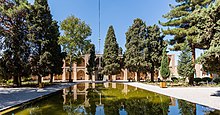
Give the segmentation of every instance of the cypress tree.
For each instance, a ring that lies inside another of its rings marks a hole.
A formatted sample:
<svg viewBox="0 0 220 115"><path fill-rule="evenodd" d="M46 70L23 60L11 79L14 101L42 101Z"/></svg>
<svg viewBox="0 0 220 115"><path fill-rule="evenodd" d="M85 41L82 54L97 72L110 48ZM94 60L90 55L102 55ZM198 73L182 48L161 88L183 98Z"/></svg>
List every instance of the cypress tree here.
<svg viewBox="0 0 220 115"><path fill-rule="evenodd" d="M173 45L173 50L180 50L181 48L184 44L184 42L188 42L191 49L192 54L192 58L193 66L195 66L195 48L207 48L207 45L202 45L202 44L198 42L200 38L194 37L193 36L192 30L190 30L194 25L194 24L191 18L189 18L189 15L195 10L197 6L204 7L205 7L210 4L213 0L180 0L176 1L178 4L174 6L171 5L172 10L170 12L163 16L163 17L168 19L168 21L164 23L160 23L164 26L171 27L175 27L171 29L169 27L168 29L163 31L165 35L174 35L174 38L170 40L170 44ZM192 76L191 75L189 84L193 85L193 77L195 76ZM189 35L190 34L192 35Z"/></svg>
<svg viewBox="0 0 220 115"><path fill-rule="evenodd" d="M180 56L179 54L178 67L177 65L178 74L184 78L186 78L192 76L194 74L195 68L193 67L191 55L192 55L191 50L187 43L185 43L185 44L182 48Z"/></svg>
<svg viewBox="0 0 220 115"><path fill-rule="evenodd" d="M148 65L148 61L146 60L148 57L147 49L145 47L145 41L147 34L146 25L141 19L137 18L138 19L135 19L133 24L129 28L127 32L126 33L126 42L125 47L126 47L124 63L125 61L125 68L132 72L137 72L137 79L139 82L140 78L140 73L142 72L146 72L147 70L147 66L149 66L151 65Z"/></svg>
<svg viewBox="0 0 220 115"><path fill-rule="evenodd" d="M34 75L38 76L38 83L41 83L41 77L48 76L51 71L51 64L53 64L51 58L53 58L53 56L49 49L48 48L51 41L53 37L52 35L51 37L51 29L53 28L52 21L52 16L50 12L50 8L49 8L47 0L35 0L34 5L30 8L32 8L32 11L29 16L29 38L31 42L32 46L31 53L31 67L32 75Z"/></svg>
<svg viewBox="0 0 220 115"><path fill-rule="evenodd" d="M152 64L151 65L149 69L149 70L151 74L151 82L154 82L154 75L155 71L159 70L159 68L161 64L163 50L165 46L164 43L163 39L164 37L161 33L160 28L156 25L152 25L154 26L148 26L147 28L147 32L146 45L145 49L148 49L145 51L148 51L146 55L149 55L148 59L149 61L148 63Z"/></svg>
<svg viewBox="0 0 220 115"><path fill-rule="evenodd" d="M119 47L117 42L116 39L116 38L113 26L110 26L107 33L105 40L104 50L103 59L103 68L102 73L105 75L115 75L120 72L120 66L118 58Z"/></svg>
<svg viewBox="0 0 220 115"><path fill-rule="evenodd" d="M28 70L28 58L30 53L30 49L29 44L27 37L27 16L30 10L29 9L29 5L27 1L25 0L15 1L5 0L1 0L0 3L0 31L1 47L0 47L2 52L1 59L1 67L2 72L1 72L8 80L9 76L13 77L13 81L14 85L19 86L21 85L21 78L26 76L26 78L30 74Z"/></svg>
<svg viewBox="0 0 220 115"><path fill-rule="evenodd" d="M88 64L86 65L87 71L88 76L89 74L90 79L92 79L92 75L95 74L92 72L94 72L96 68L96 64L95 57L96 59L95 50L95 45L93 44L91 44L89 51L90 56L89 57Z"/></svg>
<svg viewBox="0 0 220 115"><path fill-rule="evenodd" d="M53 21L50 28L50 36L49 40L45 45L46 48L45 48L49 53L50 51L51 57L50 59L49 59L51 63L49 67L50 73L50 78L51 76L50 82L52 82L53 78L54 75L58 75L62 74L63 68L62 70L64 55L61 51L61 47L58 43L58 39L60 34L59 31L59 26L57 25L57 21Z"/></svg>
<svg viewBox="0 0 220 115"><path fill-rule="evenodd" d="M165 79L165 80L170 76L169 63L168 57L166 52L166 48L164 48L163 51L163 55L161 63L160 73L163 79Z"/></svg>

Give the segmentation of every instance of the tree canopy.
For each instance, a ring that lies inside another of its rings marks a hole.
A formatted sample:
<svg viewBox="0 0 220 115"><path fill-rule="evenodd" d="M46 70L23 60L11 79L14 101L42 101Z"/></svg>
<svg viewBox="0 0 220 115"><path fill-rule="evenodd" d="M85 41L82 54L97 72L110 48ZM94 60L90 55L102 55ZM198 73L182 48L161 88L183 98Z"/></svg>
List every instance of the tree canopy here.
<svg viewBox="0 0 220 115"><path fill-rule="evenodd" d="M61 30L63 30L65 34L59 37L59 42L63 47L63 49L67 54L68 55L76 56L79 52L80 54L84 51L82 50L88 42L87 37L91 35L91 29L85 22L78 18L74 16L70 16L61 22Z"/></svg>
<svg viewBox="0 0 220 115"><path fill-rule="evenodd" d="M185 40L195 48L206 48L209 46L203 45L202 46L201 42L198 42L200 38L196 37L193 37L194 34L196 34L191 32L194 31L189 28L194 28L196 20L200 20L198 19L191 20L193 19L189 17L191 16L196 7L205 7L214 1L212 0L179 0L175 6L171 5L170 6L172 9L166 14L162 16L167 19L168 19L168 21L164 23L160 23L164 26L167 27L175 27L173 28L167 28L169 29L162 31L165 33L163 34L172 35L175 37L172 40L171 38L170 44L174 46L173 49L174 50L180 50L180 49L184 44Z"/></svg>
<svg viewBox="0 0 220 115"><path fill-rule="evenodd" d="M119 52L119 48L118 43L117 43L115 34L113 26L110 26L107 33L105 40L104 50L103 59L103 68L102 73L105 75L115 75L120 72L120 68L119 57L118 58Z"/></svg>
<svg viewBox="0 0 220 115"><path fill-rule="evenodd" d="M90 56L89 57L88 64L86 66L87 70L87 74L90 76L90 80L91 78L94 73L93 73L96 69L96 63L95 58L96 60L95 49L95 45L93 44L91 44L89 51Z"/></svg>
<svg viewBox="0 0 220 115"><path fill-rule="evenodd" d="M62 74L63 70L62 68L63 64L63 60L65 57L65 56L64 52L61 52L61 47L58 43L58 39L60 35L59 30L59 26L57 25L57 21L53 21L51 25L51 30L50 28L51 32L50 31L51 35L51 38L50 36L49 42L46 43L46 47L48 48L46 48L51 54L51 58L49 59L51 63L49 67L50 68L50 72L49 72L51 77L50 82L52 82L53 78L53 74L58 75Z"/></svg>
<svg viewBox="0 0 220 115"><path fill-rule="evenodd" d="M57 44L59 33L59 28L56 21L52 21L52 16L48 5L47 0L35 0L34 5L29 4L27 0L0 0L0 24L1 52L2 50L0 63L1 65L1 74L6 77L6 79L13 77L14 84L21 85L21 77L29 77L30 75L34 75L38 76L38 82L41 83L41 78L50 74L48 73L55 74L62 74L62 62L63 56L61 52L61 47Z"/></svg>
<svg viewBox="0 0 220 115"><path fill-rule="evenodd" d="M29 21L29 31L28 35L32 46L31 47L31 57L30 61L31 63L31 67L32 75L34 75L38 76L38 83L41 83L41 77L48 76L51 72L52 70L51 65L53 65L52 59L50 58L53 58L52 50L51 52L50 48L49 48L54 39L57 39L56 36L60 34L58 33L54 33L54 32L58 32L53 28L56 28L54 24L53 23L52 16L48 4L47 0L35 0L34 4L31 8L32 12L30 13L28 23ZM53 32L51 30L55 30Z"/></svg>
<svg viewBox="0 0 220 115"><path fill-rule="evenodd" d="M193 67L192 60L192 54L190 50L191 50L187 43L186 42L183 48L182 46L181 54L179 56L178 64L177 69L178 73L181 77L186 78L190 76L194 75L195 68Z"/></svg>
<svg viewBox="0 0 220 115"><path fill-rule="evenodd" d="M149 66L146 59L148 55L147 54L148 52L144 46L145 46L145 42L147 33L145 21L144 23L141 19L137 18L138 19L135 19L132 25L132 27L131 25L126 33L126 43L125 45L126 49L125 53L125 57L124 62L125 60L125 66L129 71L133 72L137 72L137 79L140 80L140 73L142 72L146 72L147 70L147 65Z"/></svg>
<svg viewBox="0 0 220 115"><path fill-rule="evenodd" d="M155 71L158 71L161 64L163 50L166 45L165 44L164 39L163 41L164 36L160 30L160 28L156 25L152 25L154 26L148 26L147 29L147 36L145 41L146 43L145 42L146 46L145 49L148 49L145 51L149 51L144 55L148 55L148 60L147 58L148 64L149 62L151 66L149 66L149 70L151 74L151 81L154 82L154 75Z"/></svg>
<svg viewBox="0 0 220 115"><path fill-rule="evenodd" d="M204 43L205 45L205 43L210 46L208 50L197 60L199 60L198 62L202 64L205 71L210 71L208 72L220 74L220 70L219 72L220 66L216 65L216 63L220 62L220 57L219 59L220 52L219 48L220 44L220 21L220 12L219 14L220 6L220 2L218 1L216 1L216 2L210 5L206 8L199 8L194 11L190 17L193 19L197 20L194 22L196 26L195 25L194 31L197 32L196 37L200 38L200 41ZM209 42L206 42L207 41Z"/></svg>
<svg viewBox="0 0 220 115"><path fill-rule="evenodd" d="M0 46L1 54L1 72L4 77L4 78L8 79L9 77L13 77L13 81L16 86L20 86L21 84L21 77L28 76L30 71L29 72L29 67L28 60L30 53L30 49L27 35L28 29L27 20L27 16L29 12L29 5L27 1L25 0L16 1L4 0L0 0L0 38L1 42Z"/></svg>
<svg viewBox="0 0 220 115"><path fill-rule="evenodd" d="M184 42L188 42L189 47L190 46L192 54L192 58L193 66L195 66L195 48L203 49L207 49L209 46L210 40L201 40L201 38L196 36L199 33L196 31L194 31L196 26L195 22L201 18L191 18L191 15L193 15L193 13L197 8L198 7L206 7L215 0L177 0L177 5L173 6L174 5L170 5L172 9L168 13L163 16L164 18L168 19L168 21L164 23L160 23L164 26L167 27L173 27L163 31L165 35L172 35L175 37L174 38L170 40L170 44L173 45L172 51L173 50L182 50L180 49L184 46ZM190 78L189 84L193 85L193 78L194 78L193 74Z"/></svg>
<svg viewBox="0 0 220 115"><path fill-rule="evenodd" d="M85 22L78 18L73 16L70 16L61 22L61 30L65 31L64 32L64 35L60 36L59 39L59 44L62 45L63 49L67 54L70 60L69 80L71 82L72 63L73 59L75 62L83 52L85 52L84 48L88 48L88 44L90 43L90 40L87 40L87 37L91 35L91 29Z"/></svg>

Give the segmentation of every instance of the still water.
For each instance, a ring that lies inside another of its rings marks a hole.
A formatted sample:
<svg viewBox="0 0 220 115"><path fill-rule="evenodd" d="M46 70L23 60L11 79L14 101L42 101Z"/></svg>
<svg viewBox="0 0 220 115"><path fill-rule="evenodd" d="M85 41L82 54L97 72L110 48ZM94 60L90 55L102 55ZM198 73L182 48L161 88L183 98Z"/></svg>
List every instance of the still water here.
<svg viewBox="0 0 220 115"><path fill-rule="evenodd" d="M48 97L42 99L36 102L30 103L32 104L22 106L20 109L8 113L8 115L69 115L220 115L220 112L217 110L188 102L183 100L180 100L170 97L159 94L144 90L124 84L112 83L101 83L97 84L93 83L81 83L68 88L62 90Z"/></svg>

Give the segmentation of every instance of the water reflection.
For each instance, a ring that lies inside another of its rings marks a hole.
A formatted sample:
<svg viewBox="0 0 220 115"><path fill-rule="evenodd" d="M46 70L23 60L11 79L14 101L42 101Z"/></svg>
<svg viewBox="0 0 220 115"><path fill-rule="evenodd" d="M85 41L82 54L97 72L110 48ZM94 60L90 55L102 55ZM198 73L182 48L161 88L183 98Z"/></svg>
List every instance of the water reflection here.
<svg viewBox="0 0 220 115"><path fill-rule="evenodd" d="M77 113L99 115L106 115L110 114L115 115L119 114L118 115L137 114L143 114L158 113L166 115L168 112L170 100L169 97L168 97L151 92L146 91L133 87L129 86L125 84L107 83L99 84L93 85L95 84L84 83L86 84L79 84L67 89L63 89L63 103L64 109L68 114ZM82 111L79 111L79 107L80 109Z"/></svg>
<svg viewBox="0 0 220 115"><path fill-rule="evenodd" d="M55 94L36 103L33 103L26 107L19 110L12 111L11 113L7 113L10 115L14 113L20 115L80 115L153 115L176 115L180 114L185 115L193 115L198 114L196 115L211 114L220 114L219 111L185 101L176 99L148 91L144 90L124 84L111 83L105 82L107 83L94 84L96 83L90 83L78 84L71 87L65 89Z"/></svg>

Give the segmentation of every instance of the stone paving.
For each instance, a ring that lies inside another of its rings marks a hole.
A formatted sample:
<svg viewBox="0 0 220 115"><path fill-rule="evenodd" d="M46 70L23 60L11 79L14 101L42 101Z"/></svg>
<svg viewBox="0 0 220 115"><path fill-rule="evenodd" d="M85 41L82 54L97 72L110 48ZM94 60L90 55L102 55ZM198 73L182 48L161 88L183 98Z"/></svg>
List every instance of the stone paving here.
<svg viewBox="0 0 220 115"><path fill-rule="evenodd" d="M0 111L2 111L12 107L34 99L36 99L40 97L44 96L57 91L62 89L73 85L77 83L60 83L55 85L54 85L43 88L0 88Z"/></svg>
<svg viewBox="0 0 220 115"><path fill-rule="evenodd" d="M147 90L161 94L173 97L178 99L182 99L190 102L195 103L206 106L219 110L220 110L220 87L175 87L161 88L158 86L147 85L147 84L132 82L134 83L124 83L126 84L143 89Z"/></svg>

